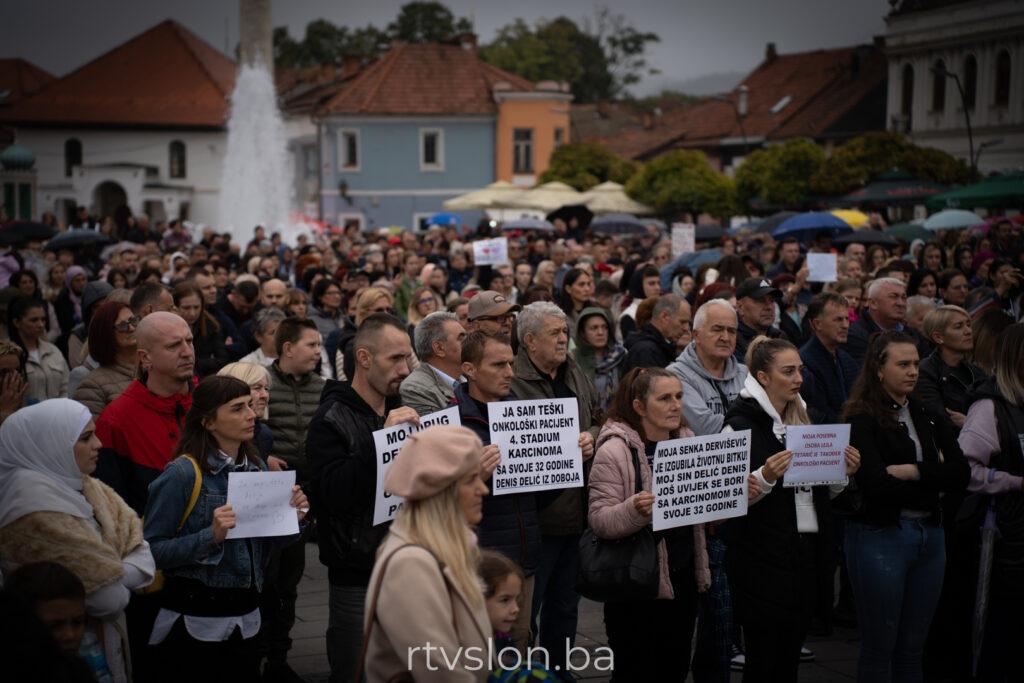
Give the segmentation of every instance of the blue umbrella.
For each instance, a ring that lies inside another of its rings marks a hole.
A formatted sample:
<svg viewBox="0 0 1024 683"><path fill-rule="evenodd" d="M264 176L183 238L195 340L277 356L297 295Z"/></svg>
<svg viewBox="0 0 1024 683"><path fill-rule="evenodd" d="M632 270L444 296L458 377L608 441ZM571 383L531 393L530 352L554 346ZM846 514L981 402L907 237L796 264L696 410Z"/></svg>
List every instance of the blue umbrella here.
<svg viewBox="0 0 1024 683"><path fill-rule="evenodd" d="M427 222L427 225L452 226L461 226L462 222L461 218L458 214L452 213L438 213L430 217Z"/></svg>
<svg viewBox="0 0 1024 683"><path fill-rule="evenodd" d="M804 212L788 218L772 231L772 236L776 238L796 237L799 241L804 242L810 241L823 232L827 233L832 237L852 232L852 228L849 224L830 213L824 212Z"/></svg>
<svg viewBox="0 0 1024 683"><path fill-rule="evenodd" d="M512 219L502 222L501 226L501 230L527 230L550 231L554 231L555 227L552 223L546 220L524 217L522 218Z"/></svg>
<svg viewBox="0 0 1024 683"><path fill-rule="evenodd" d="M682 266L688 267L695 273L698 266L704 263L716 263L722 258L721 249L714 249L701 249L696 251L683 254L678 257L662 268L660 272L661 286L663 291L669 291L671 286L671 277L673 272L678 268Z"/></svg>

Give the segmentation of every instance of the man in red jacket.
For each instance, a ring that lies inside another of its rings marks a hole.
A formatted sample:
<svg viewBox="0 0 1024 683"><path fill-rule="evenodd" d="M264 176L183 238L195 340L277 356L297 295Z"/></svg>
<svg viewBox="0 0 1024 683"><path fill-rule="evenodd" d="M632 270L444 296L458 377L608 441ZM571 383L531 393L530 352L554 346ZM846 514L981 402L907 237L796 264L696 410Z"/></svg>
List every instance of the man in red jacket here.
<svg viewBox="0 0 1024 683"><path fill-rule="evenodd" d="M141 515L145 508L149 484L160 474L171 459L177 444L185 416L191 404L191 388L195 362L191 331L187 323L178 315L167 312L154 312L140 322L136 331L141 377L133 381L124 392L104 409L96 423L96 435L102 441L101 465L96 476L110 485Z"/></svg>

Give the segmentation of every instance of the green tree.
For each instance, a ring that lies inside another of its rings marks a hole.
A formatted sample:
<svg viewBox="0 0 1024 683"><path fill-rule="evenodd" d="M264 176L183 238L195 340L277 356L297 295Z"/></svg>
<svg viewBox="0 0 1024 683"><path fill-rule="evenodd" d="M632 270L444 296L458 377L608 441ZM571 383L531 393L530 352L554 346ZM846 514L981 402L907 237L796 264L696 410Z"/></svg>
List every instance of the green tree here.
<svg viewBox="0 0 1024 683"><path fill-rule="evenodd" d="M402 6L396 19L387 26L387 33L393 39L413 43L440 42L457 34L473 31L472 23L465 17L456 19L451 11L441 3L414 1Z"/></svg>
<svg viewBox="0 0 1024 683"><path fill-rule="evenodd" d="M820 168L825 159L825 152L812 141L805 139L791 139L782 144L756 150L746 157L736 172L735 178L738 200L745 205L754 197L759 197L774 205L796 207L804 203L810 193L810 179Z"/></svg>
<svg viewBox="0 0 1024 683"><path fill-rule="evenodd" d="M388 45L388 37L384 32L370 25L364 28L351 30L347 27L335 25L325 19L319 19L307 24L304 37L300 42L293 39L285 27L274 28L273 39L275 66L282 68L298 68L324 64L340 64L345 56L352 56L367 60L375 59Z"/></svg>
<svg viewBox="0 0 1024 683"><path fill-rule="evenodd" d="M598 11L593 28L582 29L567 17L539 21L532 27L520 19L499 29L494 41L481 49L481 56L488 62L532 81L547 80L565 81L569 83L576 101L585 102L612 99L626 94L626 87L638 81L643 73L655 73L646 66L646 45L659 39L657 35L638 31L628 24L622 15L612 15L603 9Z"/></svg>
<svg viewBox="0 0 1024 683"><path fill-rule="evenodd" d="M539 182L561 181L581 191L588 189L602 182L611 181L624 185L636 171L637 165L633 162L619 157L600 145L589 143L573 143L560 146L552 155L549 167L540 177Z"/></svg>
<svg viewBox="0 0 1024 683"><path fill-rule="evenodd" d="M697 214L706 213L723 219L732 214L735 208L736 187L729 178L711 168L706 157L702 152L689 150L676 150L655 158L642 167L630 180L626 186L627 193L635 200L653 207L660 213L669 216L685 213Z"/></svg>
<svg viewBox="0 0 1024 683"><path fill-rule="evenodd" d="M966 163L940 150L917 146L901 134L886 132L876 132L865 134L852 139L836 149L811 178L811 190L826 195L841 195L862 187L878 174L897 168L910 172L918 178L947 184L964 183L970 181L970 170Z"/></svg>

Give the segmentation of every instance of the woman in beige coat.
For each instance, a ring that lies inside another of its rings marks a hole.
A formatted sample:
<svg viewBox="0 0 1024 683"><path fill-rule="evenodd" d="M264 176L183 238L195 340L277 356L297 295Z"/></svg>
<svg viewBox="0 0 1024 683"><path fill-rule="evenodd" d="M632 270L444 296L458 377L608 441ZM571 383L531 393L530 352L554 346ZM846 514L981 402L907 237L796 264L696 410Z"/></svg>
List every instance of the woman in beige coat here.
<svg viewBox="0 0 1024 683"><path fill-rule="evenodd" d="M482 443L470 430L460 427L435 426L411 435L385 477L384 486L390 492L406 499L378 553L366 601L365 642L362 662L368 682L389 681L400 675L419 681L456 682L485 681L491 669L488 647L492 634L477 569L478 552L471 527L482 518L482 497L488 491L481 478Z"/></svg>
<svg viewBox="0 0 1024 683"><path fill-rule="evenodd" d="M137 346L135 331L139 321L126 304L114 301L106 301L96 310L91 319L88 338L89 355L97 362L99 366L88 373L74 392L72 398L88 407L94 418L99 416L105 407L120 395L135 378L137 363Z"/></svg>

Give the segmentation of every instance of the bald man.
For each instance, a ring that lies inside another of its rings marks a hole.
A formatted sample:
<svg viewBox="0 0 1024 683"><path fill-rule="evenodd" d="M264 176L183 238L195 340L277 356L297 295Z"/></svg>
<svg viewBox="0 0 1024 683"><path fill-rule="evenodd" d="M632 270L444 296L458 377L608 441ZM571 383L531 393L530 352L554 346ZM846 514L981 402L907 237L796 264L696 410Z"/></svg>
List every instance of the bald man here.
<svg viewBox="0 0 1024 683"><path fill-rule="evenodd" d="M181 317L173 313L158 311L147 316L140 322L136 332L138 347L139 375L123 392L103 410L96 422L96 433L103 444L99 466L95 475L110 485L140 514L144 511L149 485L163 470L172 457L178 441L185 414L191 405L191 390L195 359L190 328Z"/></svg>
<svg viewBox="0 0 1024 683"><path fill-rule="evenodd" d="M261 295L260 302L263 307L274 307L285 310L289 294L287 285L281 280L276 278L265 281L261 287Z"/></svg>

